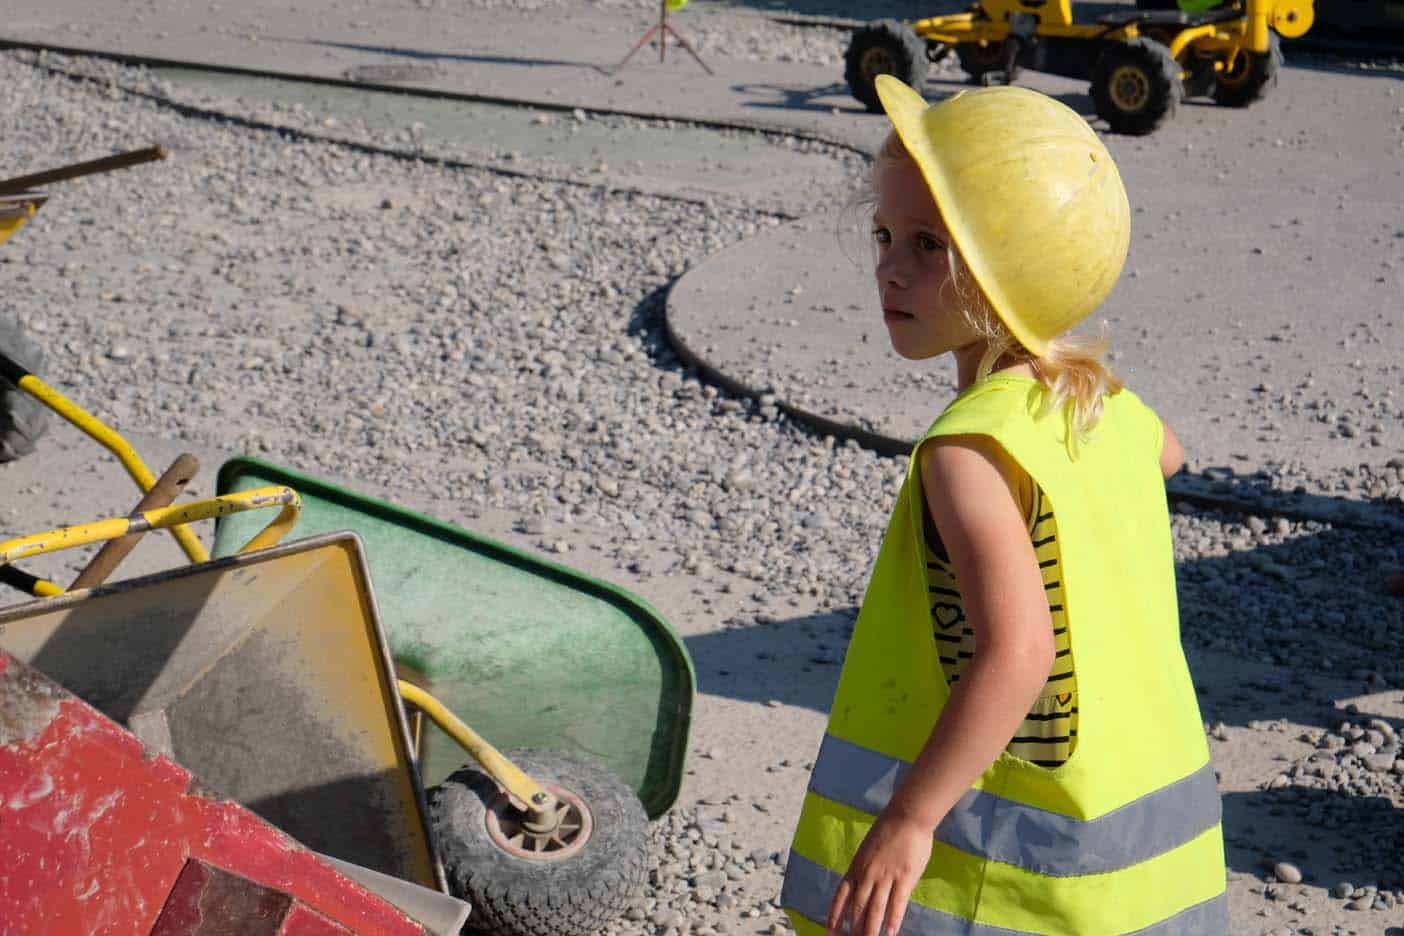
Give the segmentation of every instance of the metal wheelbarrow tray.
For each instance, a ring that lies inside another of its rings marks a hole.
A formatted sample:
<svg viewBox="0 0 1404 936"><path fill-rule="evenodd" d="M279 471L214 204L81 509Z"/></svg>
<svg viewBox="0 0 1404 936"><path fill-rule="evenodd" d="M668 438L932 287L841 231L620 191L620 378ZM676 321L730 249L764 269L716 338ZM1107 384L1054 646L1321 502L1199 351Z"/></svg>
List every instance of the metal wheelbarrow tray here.
<svg viewBox="0 0 1404 936"><path fill-rule="evenodd" d="M651 819L663 814L676 799L683 771L696 680L689 654L673 628L646 603L622 589L459 528L261 460L237 457L222 466L217 483L221 494L274 484L292 485L303 498L303 510L293 535L305 536L350 529L364 542L391 653L403 676L417 680L455 711L486 728L502 747L552 748L582 754L601 763L634 788ZM461 761L454 744L431 727L421 747L421 772L426 786L441 782ZM225 555L237 550L256 525L236 515L219 519L214 554Z"/></svg>
<svg viewBox="0 0 1404 936"><path fill-rule="evenodd" d="M360 545L351 533L309 539L16 606L0 612L0 649L42 672L114 721L125 724L150 750L182 764L219 794L241 803L314 850L431 888L442 889L445 881L431 842L424 797Z"/></svg>

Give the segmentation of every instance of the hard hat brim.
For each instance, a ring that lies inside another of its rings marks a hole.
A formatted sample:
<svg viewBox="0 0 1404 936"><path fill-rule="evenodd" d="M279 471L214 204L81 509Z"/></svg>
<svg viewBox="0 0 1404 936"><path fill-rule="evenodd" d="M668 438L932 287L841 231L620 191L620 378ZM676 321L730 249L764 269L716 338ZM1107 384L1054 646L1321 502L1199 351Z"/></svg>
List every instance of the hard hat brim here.
<svg viewBox="0 0 1404 936"><path fill-rule="evenodd" d="M932 195L938 211L964 263L1003 324L1025 349L1039 357L1046 352L1047 342L1021 326L1016 316L1005 314L1009 304L960 212L950 208L956 203L950 182L937 155L926 124L926 115L930 106L917 91L891 75L879 75L874 83L881 104L902 143L916 164Z"/></svg>

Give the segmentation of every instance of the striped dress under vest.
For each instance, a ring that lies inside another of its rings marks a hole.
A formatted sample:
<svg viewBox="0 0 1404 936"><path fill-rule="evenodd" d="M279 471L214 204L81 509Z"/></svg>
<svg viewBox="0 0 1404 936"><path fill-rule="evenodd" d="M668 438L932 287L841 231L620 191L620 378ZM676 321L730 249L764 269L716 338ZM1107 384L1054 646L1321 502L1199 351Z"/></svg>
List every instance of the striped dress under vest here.
<svg viewBox="0 0 1404 936"><path fill-rule="evenodd" d="M1010 754L1049 769L1062 765L1071 755L1077 736L1077 690L1062 597L1055 521L1051 502L1030 479L1031 491L1020 491L1022 501L1029 505L1026 514L1032 544L1039 564L1048 601L1055 642L1055 658L1048 681L1006 749ZM966 662L976 654L976 636L966 619L961 593L948 556L931 519L926 515L926 562L933 631L946 681L953 686L960 678Z"/></svg>

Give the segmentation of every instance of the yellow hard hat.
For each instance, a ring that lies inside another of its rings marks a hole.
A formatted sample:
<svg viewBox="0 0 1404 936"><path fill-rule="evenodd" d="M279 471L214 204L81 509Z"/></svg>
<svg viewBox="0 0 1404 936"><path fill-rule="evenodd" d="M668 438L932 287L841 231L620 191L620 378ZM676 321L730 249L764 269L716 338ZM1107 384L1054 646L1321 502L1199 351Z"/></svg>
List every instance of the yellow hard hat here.
<svg viewBox="0 0 1404 936"><path fill-rule="evenodd" d="M1130 209L1117 168L1099 137L1076 112L1047 96L1025 88L1004 86L968 91L931 107L910 87L888 74L875 79L881 104L924 177L958 251L1003 323L1028 351L1042 356L1050 340L1065 333L1097 308L1117 282L1129 247Z"/></svg>

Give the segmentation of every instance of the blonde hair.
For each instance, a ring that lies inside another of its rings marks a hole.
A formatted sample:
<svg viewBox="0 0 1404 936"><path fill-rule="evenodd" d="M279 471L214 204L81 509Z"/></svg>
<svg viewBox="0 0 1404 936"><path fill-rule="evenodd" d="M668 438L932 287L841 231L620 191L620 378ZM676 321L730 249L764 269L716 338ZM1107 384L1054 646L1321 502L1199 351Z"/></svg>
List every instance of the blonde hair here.
<svg viewBox="0 0 1404 936"><path fill-rule="evenodd" d="M952 243L946 244L951 283L961 301L964 318L987 347L977 370L977 382L984 381L1001 362L1028 362L1045 390L1040 416L1061 409L1068 430L1067 437L1070 450L1075 456L1079 442L1088 436L1102 416L1104 397L1118 392L1125 386L1104 361L1109 347L1108 330L1104 322L1097 337L1063 335L1050 341L1042 355L1034 355L1017 340L999 317ZM868 204L875 207L877 175L883 168L913 160L895 131L888 134L877 153L873 166Z"/></svg>

